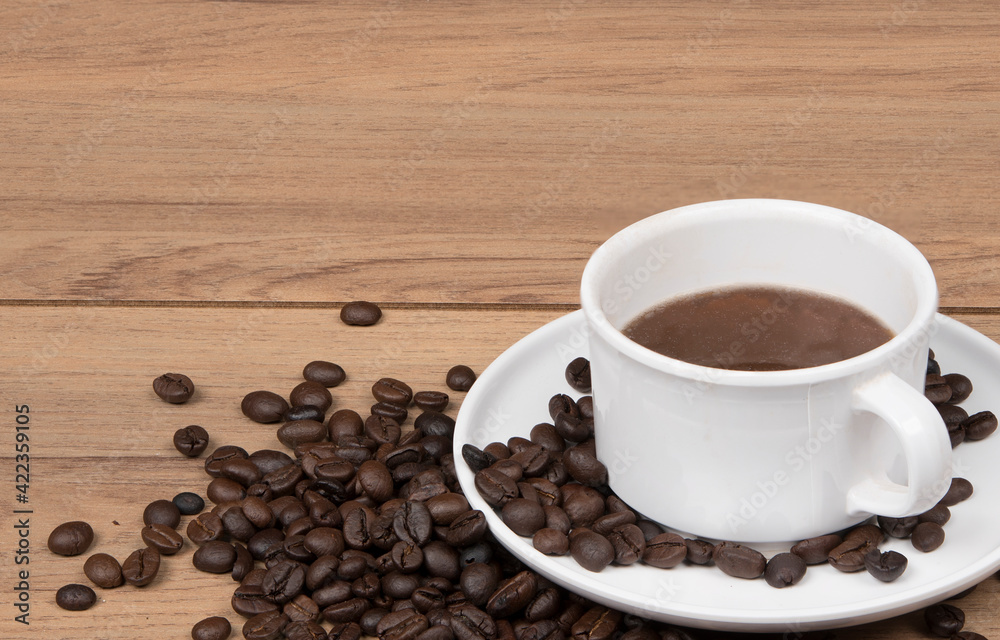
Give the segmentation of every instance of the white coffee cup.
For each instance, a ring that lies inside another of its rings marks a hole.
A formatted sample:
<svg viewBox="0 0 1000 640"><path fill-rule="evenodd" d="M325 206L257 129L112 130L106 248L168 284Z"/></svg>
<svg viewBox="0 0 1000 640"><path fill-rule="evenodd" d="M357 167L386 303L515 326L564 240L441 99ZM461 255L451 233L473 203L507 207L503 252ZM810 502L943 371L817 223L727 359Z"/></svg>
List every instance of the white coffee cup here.
<svg viewBox="0 0 1000 640"><path fill-rule="evenodd" d="M609 465L609 486L637 512L677 530L706 538L751 542L798 540L843 529L874 515L905 517L930 509L947 491L951 478L951 445L938 410L923 396L929 341L936 329L937 288L931 267L918 250L899 235L863 217L821 205L781 200L754 199L719 201L688 206L651 216L619 232L594 252L583 273L581 300L589 328L597 455ZM663 356L625 337L621 329L645 310L674 297L737 285L776 285L810 290L839 297L874 314L894 332L894 339L866 353L830 365L783 371L739 371L705 367Z"/></svg>

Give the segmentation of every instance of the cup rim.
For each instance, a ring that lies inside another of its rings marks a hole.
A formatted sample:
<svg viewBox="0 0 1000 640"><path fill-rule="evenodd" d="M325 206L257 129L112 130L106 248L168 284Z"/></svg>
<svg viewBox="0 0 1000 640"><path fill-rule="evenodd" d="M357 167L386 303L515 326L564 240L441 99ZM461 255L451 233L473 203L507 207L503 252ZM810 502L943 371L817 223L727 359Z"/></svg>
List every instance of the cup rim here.
<svg viewBox="0 0 1000 640"><path fill-rule="evenodd" d="M925 346L933 332L934 320L938 305L938 290L932 268L923 254L911 243L894 231L868 218L843 210L823 205L793 200L756 198L719 200L684 206L649 216L617 232L596 250L586 264L581 281L581 305L590 328L619 352L653 369L679 377L721 385L749 387L769 387L794 384L810 384L862 373L870 369L884 358L916 341L922 334L926 335ZM660 234L662 225L683 223L696 214L699 222L734 216L758 215L762 210L781 215L793 215L799 220L808 215L818 221L860 225L865 231L876 230L883 234L880 239L886 248L894 251L901 261L907 261L917 292L917 305L912 317L904 329L887 342L869 351L845 360L813 367L776 371L749 371L714 368L682 361L656 352L633 341L612 325L603 310L598 290L600 275L611 260L628 246L634 236L643 237Z"/></svg>

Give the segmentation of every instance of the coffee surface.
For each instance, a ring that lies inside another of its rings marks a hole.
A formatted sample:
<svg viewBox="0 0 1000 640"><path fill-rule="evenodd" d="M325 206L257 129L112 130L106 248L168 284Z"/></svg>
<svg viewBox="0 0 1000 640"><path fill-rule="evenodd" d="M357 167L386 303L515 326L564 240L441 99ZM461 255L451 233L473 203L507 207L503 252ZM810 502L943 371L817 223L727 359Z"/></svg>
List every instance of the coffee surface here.
<svg viewBox="0 0 1000 640"><path fill-rule="evenodd" d="M637 343L664 355L695 364L716 368L753 371L774 371L813 367L840 361L865 353L890 340L894 334L876 317L864 310L840 299L806 290L765 286L750 286L714 290L672 299L651 308L629 322L622 332Z"/></svg>

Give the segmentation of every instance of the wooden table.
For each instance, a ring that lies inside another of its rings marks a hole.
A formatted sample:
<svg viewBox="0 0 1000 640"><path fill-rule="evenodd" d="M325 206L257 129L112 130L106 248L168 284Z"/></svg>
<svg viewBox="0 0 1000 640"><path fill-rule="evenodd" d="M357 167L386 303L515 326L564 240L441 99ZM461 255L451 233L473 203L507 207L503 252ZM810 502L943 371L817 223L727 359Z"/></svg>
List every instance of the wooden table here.
<svg viewBox="0 0 1000 640"><path fill-rule="evenodd" d="M516 2L129 2L7 0L0 9L0 180L0 391L3 427L2 638L183 638L204 615L225 615L242 626L228 606L231 582L190 569L191 545L167 562L153 587L107 591L89 613L67 613L55 607L53 593L64 582L83 581L82 558L56 558L44 548L49 530L66 519L88 519L98 532L93 549L123 557L140 544L141 511L149 501L206 486L200 462L181 458L170 445L174 429L194 422L209 428L214 444L278 447L273 428L251 424L238 411L243 393L260 388L288 392L310 359L332 359L347 368L350 380L335 391L337 407L367 408L371 381L388 374L422 389L444 389L444 373L458 362L482 371L508 344L578 306L578 280L589 253L614 231L644 216L676 206L725 197L779 197L824 203L864 214L903 233L928 256L940 281L942 312L1000 339L999 226L995 223L1000 13L989 2L833 2ZM30 627L13 622L17 536L11 512L30 507ZM15 406L30 406L31 472L28 505L13 503ZM991 577L963 602L970 630L1000 636L997 580ZM926 638L919 613L835 633L837 638ZM170 407L153 396L150 382L164 371L186 372L199 387L192 403ZM377 300L386 311L382 323L367 329L344 326L337 318L341 303L355 299Z"/></svg>

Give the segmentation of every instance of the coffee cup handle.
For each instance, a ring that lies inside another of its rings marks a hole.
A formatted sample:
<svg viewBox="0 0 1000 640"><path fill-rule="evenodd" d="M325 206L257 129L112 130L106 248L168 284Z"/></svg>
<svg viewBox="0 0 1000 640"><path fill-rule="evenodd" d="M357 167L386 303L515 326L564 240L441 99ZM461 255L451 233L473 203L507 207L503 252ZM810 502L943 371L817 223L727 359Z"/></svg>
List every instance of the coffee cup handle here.
<svg viewBox="0 0 1000 640"><path fill-rule="evenodd" d="M876 470L875 475L850 488L847 497L847 510L852 516L864 513L896 517L915 515L933 507L948 489L952 477L950 440L942 419L935 407L921 393L890 371L865 382L855 388L853 395L853 409L870 412L885 421L893 431L902 447L906 462L908 481L906 486L890 481L885 470Z"/></svg>

